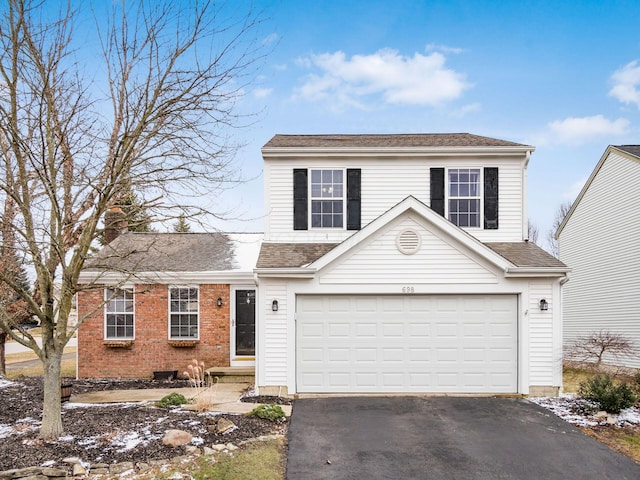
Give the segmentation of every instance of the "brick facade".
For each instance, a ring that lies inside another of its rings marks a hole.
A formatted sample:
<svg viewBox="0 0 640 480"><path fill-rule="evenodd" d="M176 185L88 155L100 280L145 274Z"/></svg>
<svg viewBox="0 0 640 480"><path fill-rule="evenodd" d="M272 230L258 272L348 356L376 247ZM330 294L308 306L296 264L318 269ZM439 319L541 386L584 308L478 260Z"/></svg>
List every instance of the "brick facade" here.
<svg viewBox="0 0 640 480"><path fill-rule="evenodd" d="M130 345L123 347L121 342L106 342L104 336L104 307L95 308L103 303L104 291L100 289L78 293L78 308L79 318L89 314L78 330L78 378L151 378L154 371L177 370L181 377L193 359L204 362L205 368L230 366L230 285L204 284L199 286L200 317L199 322L200 334L196 346L177 346L180 342L170 342L168 335L168 302L169 286L161 284L149 285L135 285L135 338ZM218 297L222 298L222 308L215 305Z"/></svg>

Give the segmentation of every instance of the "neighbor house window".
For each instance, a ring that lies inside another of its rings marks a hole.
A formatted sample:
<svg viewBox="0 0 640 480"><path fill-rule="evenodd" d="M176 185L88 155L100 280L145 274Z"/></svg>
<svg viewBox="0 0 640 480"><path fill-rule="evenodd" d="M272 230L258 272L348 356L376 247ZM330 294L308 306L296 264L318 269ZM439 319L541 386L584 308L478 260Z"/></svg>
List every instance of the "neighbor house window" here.
<svg viewBox="0 0 640 480"><path fill-rule="evenodd" d="M134 294L132 289L116 288L105 288L105 312L106 334L106 339L134 339L134 325L135 321L134 306Z"/></svg>
<svg viewBox="0 0 640 480"><path fill-rule="evenodd" d="M197 339L199 326L199 291L197 287L170 287L169 315L170 319L169 332L170 339Z"/></svg>
<svg viewBox="0 0 640 480"><path fill-rule="evenodd" d="M311 224L312 228L344 228L344 170L311 170Z"/></svg>
<svg viewBox="0 0 640 480"><path fill-rule="evenodd" d="M480 227L481 223L481 187L482 183L481 178L481 170L474 168L457 168L455 169L448 169L448 219L459 227Z"/></svg>

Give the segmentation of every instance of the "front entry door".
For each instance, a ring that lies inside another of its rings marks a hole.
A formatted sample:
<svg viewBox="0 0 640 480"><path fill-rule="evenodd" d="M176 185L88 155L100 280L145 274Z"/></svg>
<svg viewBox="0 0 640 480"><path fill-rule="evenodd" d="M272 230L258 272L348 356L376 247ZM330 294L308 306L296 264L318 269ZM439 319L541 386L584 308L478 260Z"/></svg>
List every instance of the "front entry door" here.
<svg viewBox="0 0 640 480"><path fill-rule="evenodd" d="M255 356L255 317L256 295L255 289L235 289L235 356Z"/></svg>

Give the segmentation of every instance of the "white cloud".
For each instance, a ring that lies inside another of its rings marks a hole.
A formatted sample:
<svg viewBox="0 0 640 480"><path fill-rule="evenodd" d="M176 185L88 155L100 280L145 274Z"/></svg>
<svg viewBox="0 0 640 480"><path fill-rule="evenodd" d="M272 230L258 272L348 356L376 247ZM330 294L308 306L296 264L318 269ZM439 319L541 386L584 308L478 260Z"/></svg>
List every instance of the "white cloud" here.
<svg viewBox="0 0 640 480"><path fill-rule="evenodd" d="M259 98L265 98L270 95L273 91L273 89L271 88L257 88L252 91L254 97Z"/></svg>
<svg viewBox="0 0 640 480"><path fill-rule="evenodd" d="M266 46L270 45L275 42L279 41L279 35L275 33L271 33L271 34L264 38L262 42L262 44Z"/></svg>
<svg viewBox="0 0 640 480"><path fill-rule="evenodd" d="M640 85L640 66L637 61L632 61L612 74L611 78L614 85L609 92L609 95L626 104L631 103L640 108L640 92L638 88Z"/></svg>
<svg viewBox="0 0 640 480"><path fill-rule="evenodd" d="M456 118L460 118L464 117L468 114L482 110L481 109L481 104L477 102L465 105L458 109L454 110L450 114L450 116Z"/></svg>
<svg viewBox="0 0 640 480"><path fill-rule="evenodd" d="M471 86L466 80L465 75L445 67L445 57L440 53L435 52L429 55L415 54L411 57L402 56L396 50L384 49L370 55L354 55L348 59L344 52L326 53L298 59L297 65L316 70L307 77L303 85L295 91L297 96L310 100L327 100L342 104L361 106L360 100L369 96L380 95L385 103L393 104L434 106L459 98L465 90Z"/></svg>
<svg viewBox="0 0 640 480"><path fill-rule="evenodd" d="M446 45L432 44L427 44L424 51L431 52L436 51L448 54L460 54L466 52L467 50L462 48L456 47L451 47Z"/></svg>
<svg viewBox="0 0 640 480"><path fill-rule="evenodd" d="M568 191L564 192L562 196L567 200L569 200L572 202L576 199L589 177L583 177L575 182L570 186Z"/></svg>
<svg viewBox="0 0 640 480"><path fill-rule="evenodd" d="M563 120L558 120L551 122L548 126L554 140L559 143L574 145L578 145L588 143L598 137L609 137L621 135L627 133L629 125L629 120L622 118L613 121L606 118L602 115L596 115L588 117L570 117Z"/></svg>

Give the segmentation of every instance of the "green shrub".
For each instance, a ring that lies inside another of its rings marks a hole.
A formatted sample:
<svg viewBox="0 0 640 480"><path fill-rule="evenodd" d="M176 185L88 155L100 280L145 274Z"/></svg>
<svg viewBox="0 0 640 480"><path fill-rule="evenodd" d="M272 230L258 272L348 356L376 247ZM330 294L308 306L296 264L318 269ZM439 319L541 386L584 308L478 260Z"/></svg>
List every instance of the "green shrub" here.
<svg viewBox="0 0 640 480"><path fill-rule="evenodd" d="M246 415L249 416L256 416L260 418L265 419L272 421L284 421L286 417L282 409L279 405L269 404L267 405L261 405L255 408Z"/></svg>
<svg viewBox="0 0 640 480"><path fill-rule="evenodd" d="M181 394L174 392L163 397L160 401L156 402L156 406L167 408L167 407L174 406L182 405L187 403L187 399Z"/></svg>
<svg viewBox="0 0 640 480"><path fill-rule="evenodd" d="M611 378L608 374L598 374L590 379L580 383L579 391L579 395L585 399L594 403L598 404L601 409L611 413L618 413L623 409L633 406L636 401L636 396L632 388L625 382L614 384Z"/></svg>

